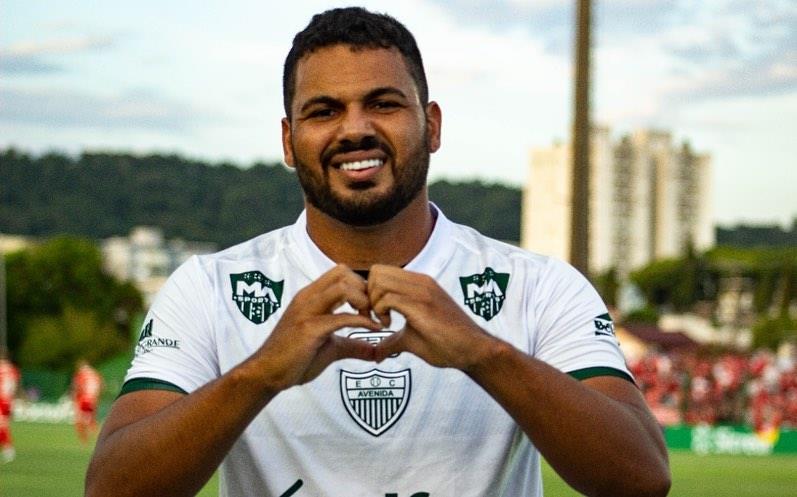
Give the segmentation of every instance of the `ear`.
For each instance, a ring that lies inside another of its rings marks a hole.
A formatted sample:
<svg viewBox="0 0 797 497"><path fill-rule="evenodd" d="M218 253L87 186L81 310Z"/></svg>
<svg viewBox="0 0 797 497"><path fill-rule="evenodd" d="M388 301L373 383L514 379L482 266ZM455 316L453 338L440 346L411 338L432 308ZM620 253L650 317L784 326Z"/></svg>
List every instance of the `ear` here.
<svg viewBox="0 0 797 497"><path fill-rule="evenodd" d="M281 119L282 141L284 161L287 166L292 168L295 167L295 159L293 153L293 149L291 145L292 141L291 127L289 118L285 117Z"/></svg>
<svg viewBox="0 0 797 497"><path fill-rule="evenodd" d="M427 144L430 154L435 152L441 147L441 136L442 114L439 106L436 102L432 101L427 104L426 109L427 140Z"/></svg>

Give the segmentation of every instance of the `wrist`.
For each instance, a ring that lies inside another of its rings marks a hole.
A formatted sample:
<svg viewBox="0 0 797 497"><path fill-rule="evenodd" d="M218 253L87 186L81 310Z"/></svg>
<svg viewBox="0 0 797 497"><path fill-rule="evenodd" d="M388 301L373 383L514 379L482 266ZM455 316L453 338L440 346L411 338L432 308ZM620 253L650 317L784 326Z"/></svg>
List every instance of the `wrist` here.
<svg viewBox="0 0 797 497"><path fill-rule="evenodd" d="M286 388L281 381L271 377L268 373L269 368L265 365L260 364L255 358L250 358L231 370L230 373L236 386L242 391L250 395L255 395L259 398L263 399L267 402L279 393Z"/></svg>
<svg viewBox="0 0 797 497"><path fill-rule="evenodd" d="M474 378L495 369L498 365L502 364L515 348L512 345L496 337L485 332L482 338L473 348L473 353L469 362L463 370L463 371Z"/></svg>

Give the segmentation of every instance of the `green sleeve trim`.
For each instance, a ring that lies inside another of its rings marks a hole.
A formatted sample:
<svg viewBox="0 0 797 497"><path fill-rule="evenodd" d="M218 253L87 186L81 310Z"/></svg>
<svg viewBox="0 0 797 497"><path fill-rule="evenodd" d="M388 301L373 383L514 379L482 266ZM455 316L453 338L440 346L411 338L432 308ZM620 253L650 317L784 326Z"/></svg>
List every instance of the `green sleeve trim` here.
<svg viewBox="0 0 797 497"><path fill-rule="evenodd" d="M580 380L601 376L612 376L621 378L631 382L631 383L635 384L633 378L626 372L610 367L592 367L590 368L581 369L569 372L568 374L575 379Z"/></svg>
<svg viewBox="0 0 797 497"><path fill-rule="evenodd" d="M118 397L135 391L146 390L163 390L186 394L187 392L174 384L161 380L146 378L134 378L124 383Z"/></svg>

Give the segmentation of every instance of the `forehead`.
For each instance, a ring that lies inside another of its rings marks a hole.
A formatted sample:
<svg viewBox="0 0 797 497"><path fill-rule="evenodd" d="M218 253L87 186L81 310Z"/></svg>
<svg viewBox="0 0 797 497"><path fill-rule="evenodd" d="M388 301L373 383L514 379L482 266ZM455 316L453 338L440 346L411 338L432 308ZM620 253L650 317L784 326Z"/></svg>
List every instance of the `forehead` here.
<svg viewBox="0 0 797 497"><path fill-rule="evenodd" d="M322 95L340 99L353 98L363 95L376 88L393 87L400 90L412 100L418 101L417 88L402 54L395 48L353 48L348 45L339 44L318 49L301 58L296 66L295 89L293 107L301 106L303 101Z"/></svg>

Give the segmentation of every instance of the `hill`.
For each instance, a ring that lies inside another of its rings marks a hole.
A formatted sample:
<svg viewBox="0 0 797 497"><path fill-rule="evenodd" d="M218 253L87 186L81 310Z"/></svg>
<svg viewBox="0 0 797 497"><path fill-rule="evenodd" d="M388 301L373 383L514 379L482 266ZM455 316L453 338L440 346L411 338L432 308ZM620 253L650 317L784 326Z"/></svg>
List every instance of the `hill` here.
<svg viewBox="0 0 797 497"><path fill-rule="evenodd" d="M228 163L212 164L175 155L136 155L124 153L84 153L77 158L54 152L35 156L10 148L0 152L0 232L30 236L77 235L97 239L126 234L136 225L160 226L167 237L210 242L225 247L259 234L293 222L302 208L301 192L294 174L278 163L256 163L245 168ZM513 241L520 240L521 189L497 184L439 181L430 185L430 197L455 221L472 226L488 236Z"/></svg>

